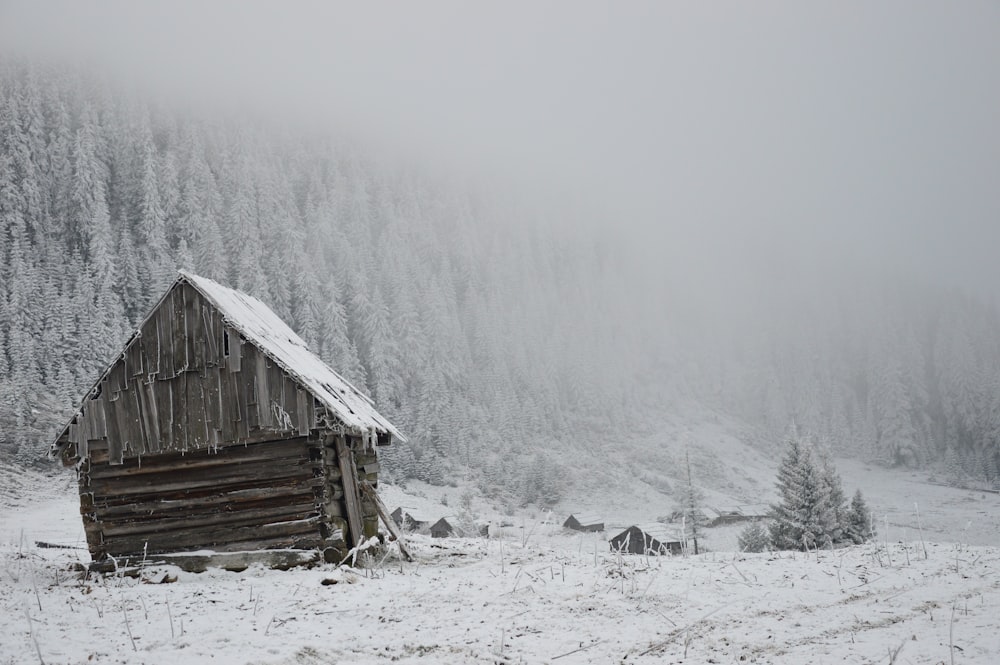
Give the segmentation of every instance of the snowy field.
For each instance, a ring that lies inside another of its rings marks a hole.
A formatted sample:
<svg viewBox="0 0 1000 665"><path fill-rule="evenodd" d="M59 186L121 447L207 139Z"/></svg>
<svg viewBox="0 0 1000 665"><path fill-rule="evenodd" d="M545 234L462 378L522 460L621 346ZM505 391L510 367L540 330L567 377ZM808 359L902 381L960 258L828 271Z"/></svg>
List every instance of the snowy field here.
<svg viewBox="0 0 1000 665"><path fill-rule="evenodd" d="M1000 497L918 484L915 476L858 466L841 472L870 486L873 508L882 507L890 541L830 552L744 555L721 550L714 531L705 537L713 551L699 556L664 558L620 557L609 552L603 535L575 534L527 518L495 539L412 539L417 561L403 564L393 556L368 569L323 567L282 572L251 568L241 573L219 571L192 575L164 566L148 567L141 579L121 577L83 579L72 567L88 560L86 550L39 548L36 541L81 547L82 533L69 476L2 475L4 510L0 515L0 663L251 663L286 664L357 663L885 663L995 664L1000 658L1000 560L996 526ZM926 554L913 515L913 496L920 496Z"/></svg>

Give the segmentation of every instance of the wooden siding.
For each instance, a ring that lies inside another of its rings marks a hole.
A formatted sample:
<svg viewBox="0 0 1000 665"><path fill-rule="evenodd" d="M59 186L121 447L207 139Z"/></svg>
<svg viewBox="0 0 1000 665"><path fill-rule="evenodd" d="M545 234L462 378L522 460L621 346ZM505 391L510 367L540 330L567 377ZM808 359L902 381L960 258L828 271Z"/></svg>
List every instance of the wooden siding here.
<svg viewBox="0 0 1000 665"><path fill-rule="evenodd" d="M175 451L190 451L242 443L271 433L273 438L307 434L316 427L315 401L296 381L223 321L218 311L187 283L179 283L169 291L83 406L80 414L69 428L67 437L79 457L85 459L92 444L106 442L112 465L137 457Z"/></svg>
<svg viewBox="0 0 1000 665"><path fill-rule="evenodd" d="M323 499L332 492L323 474L319 442L298 438L182 454L170 453L111 466L98 443L89 461L83 461L80 470L81 510L90 551L95 560L196 549L223 551L271 548L319 548L324 544L320 527Z"/></svg>

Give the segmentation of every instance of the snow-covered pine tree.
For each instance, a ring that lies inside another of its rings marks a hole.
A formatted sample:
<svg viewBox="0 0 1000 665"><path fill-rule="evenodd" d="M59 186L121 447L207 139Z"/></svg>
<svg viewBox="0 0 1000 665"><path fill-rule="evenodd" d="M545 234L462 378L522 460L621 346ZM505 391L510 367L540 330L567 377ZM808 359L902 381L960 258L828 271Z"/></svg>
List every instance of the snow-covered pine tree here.
<svg viewBox="0 0 1000 665"><path fill-rule="evenodd" d="M875 533L871 517L871 513L859 488L855 493L852 499L850 507L847 513L847 527L845 535L850 541L856 544L860 544L873 537Z"/></svg>
<svg viewBox="0 0 1000 665"><path fill-rule="evenodd" d="M777 486L781 502L772 506L773 521L770 527L771 542L778 549L810 549L831 545L839 528L831 505L830 484L823 469L815 464L809 445L793 435L788 442L785 455L779 468Z"/></svg>
<svg viewBox="0 0 1000 665"><path fill-rule="evenodd" d="M760 521L753 521L742 530L738 537L738 546L741 552L757 553L766 551L770 546L770 540L768 532L761 523Z"/></svg>

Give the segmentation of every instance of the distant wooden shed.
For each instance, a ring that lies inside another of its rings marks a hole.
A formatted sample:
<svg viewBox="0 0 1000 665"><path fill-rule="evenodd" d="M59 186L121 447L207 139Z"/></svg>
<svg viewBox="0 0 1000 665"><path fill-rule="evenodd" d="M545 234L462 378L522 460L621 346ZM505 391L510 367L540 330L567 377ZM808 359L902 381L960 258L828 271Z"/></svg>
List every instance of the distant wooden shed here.
<svg viewBox="0 0 1000 665"><path fill-rule="evenodd" d="M407 510L403 512L403 524L405 529L412 530L419 530L425 528L432 522L432 518L423 514L422 512L415 510Z"/></svg>
<svg viewBox="0 0 1000 665"><path fill-rule="evenodd" d="M402 527L403 525L403 511L401 507L398 507L390 513L390 517L397 526Z"/></svg>
<svg viewBox="0 0 1000 665"><path fill-rule="evenodd" d="M454 533L454 529L445 517L443 517L430 526L430 535L435 538L440 538L452 536Z"/></svg>
<svg viewBox="0 0 1000 665"><path fill-rule="evenodd" d="M597 515L589 513L577 512L569 516L563 524L565 528L586 532L597 532L605 530L604 519Z"/></svg>
<svg viewBox="0 0 1000 665"><path fill-rule="evenodd" d="M223 552L254 550L311 549L324 552L329 560L338 559L353 545L376 534L380 502L372 488L377 485L378 467L376 447L404 437L374 409L373 402L323 363L290 328L260 301L197 275L183 272L142 322L113 363L104 371L53 445L52 454L78 469L80 503L88 546L95 563L199 549Z"/></svg>
<svg viewBox="0 0 1000 665"><path fill-rule="evenodd" d="M661 523L652 523L631 526L609 540L611 551L635 554L679 554L682 550L682 541L679 533Z"/></svg>

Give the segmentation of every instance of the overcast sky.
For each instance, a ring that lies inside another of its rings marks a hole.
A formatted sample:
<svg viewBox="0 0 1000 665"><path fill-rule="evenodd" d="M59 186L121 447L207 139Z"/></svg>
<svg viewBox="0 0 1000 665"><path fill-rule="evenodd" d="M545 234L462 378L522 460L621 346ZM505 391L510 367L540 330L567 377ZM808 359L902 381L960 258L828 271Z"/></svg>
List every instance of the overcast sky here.
<svg viewBox="0 0 1000 665"><path fill-rule="evenodd" d="M9 50L62 54L135 77L170 95L273 112L297 122L326 125L449 167L558 194L588 198L620 229L643 237L652 257L684 255L723 265L781 262L839 270L881 264L945 282L961 280L1000 294L1000 2L925 2L485 2L299 3L292 2L22 3L0 0L0 43Z"/></svg>

